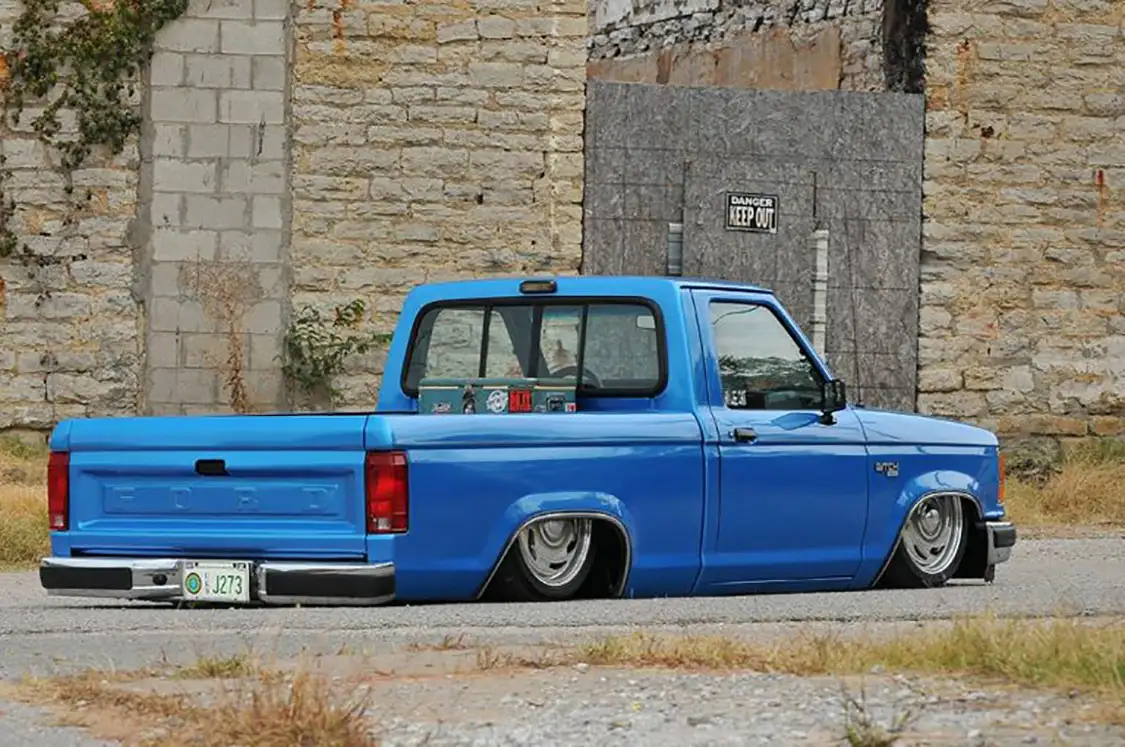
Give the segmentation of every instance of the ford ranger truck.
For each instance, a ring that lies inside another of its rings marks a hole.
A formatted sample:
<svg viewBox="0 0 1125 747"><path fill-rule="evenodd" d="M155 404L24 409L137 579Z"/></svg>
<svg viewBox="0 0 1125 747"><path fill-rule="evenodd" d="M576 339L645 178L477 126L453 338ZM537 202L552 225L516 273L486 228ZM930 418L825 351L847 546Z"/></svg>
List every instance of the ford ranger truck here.
<svg viewBox="0 0 1125 747"><path fill-rule="evenodd" d="M48 503L51 555L41 560L40 581L49 594L217 604L366 604L493 599L546 600L598 597L651 597L940 586L955 578L993 580L996 566L1009 559L1017 534L1004 509L1004 470L996 436L982 428L933 417L858 407L771 291L737 283L659 277L564 277L552 279L488 279L421 285L407 295L389 349L378 403L374 411L73 419L58 423L50 438ZM559 389L551 408L527 409L536 381ZM505 381L528 384L519 396ZM420 391L431 409L419 411Z"/></svg>

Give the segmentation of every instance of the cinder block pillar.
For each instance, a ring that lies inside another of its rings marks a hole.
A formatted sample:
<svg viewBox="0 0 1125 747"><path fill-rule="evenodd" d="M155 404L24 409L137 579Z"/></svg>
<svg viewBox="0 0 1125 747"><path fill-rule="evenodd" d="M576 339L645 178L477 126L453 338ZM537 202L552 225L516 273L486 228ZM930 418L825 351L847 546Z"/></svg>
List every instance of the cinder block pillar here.
<svg viewBox="0 0 1125 747"><path fill-rule="evenodd" d="M145 411L154 414L222 411L230 407L230 391L224 386L235 360L240 360L250 404L257 408L274 408L284 401L279 366L287 285L286 261L289 200L287 122L288 74L291 43L286 0L192 0L186 15L164 28L158 37L147 90L139 229L147 319Z"/></svg>

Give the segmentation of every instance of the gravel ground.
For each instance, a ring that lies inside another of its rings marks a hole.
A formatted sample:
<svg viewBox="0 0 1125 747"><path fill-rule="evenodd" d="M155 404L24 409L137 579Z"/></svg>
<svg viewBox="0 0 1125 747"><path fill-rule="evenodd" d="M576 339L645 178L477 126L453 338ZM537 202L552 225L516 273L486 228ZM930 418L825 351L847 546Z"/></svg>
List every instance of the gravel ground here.
<svg viewBox="0 0 1125 747"><path fill-rule="evenodd" d="M71 671L89 667L131 669L165 660L188 662L203 654L256 650L286 656L302 650L327 653L342 649L386 650L389 644L434 641L447 634L465 633L473 642L511 644L562 642L595 634L643 629L694 633L721 631L742 636L784 635L795 625L847 631L869 624L897 626L964 613L1125 615L1125 542L1114 538L1020 541L1011 562L999 568L996 584L961 583L937 590L753 596L718 598L602 601L536 605L432 605L361 609L228 609L178 610L168 606L46 597L33 573L0 574L0 679ZM388 715L414 724L393 729L407 743L426 734L443 744L589 744L592 737L608 744L758 744L796 729L811 739L843 724L838 685L810 680L742 675L731 678L667 673L574 673L565 671L527 674L543 681L514 681L510 691L490 700L524 699L514 716L497 715L496 726L462 723L432 733L434 724L405 715ZM948 744L977 744L976 730L988 737L987 744L1052 743L1050 702L1021 695L1018 702L959 715L957 704L930 708L919 727L948 734ZM69 731L44 731L27 708L0 704L3 744L86 745ZM470 695L483 685L456 678L438 685L400 683L401 687L433 687L437 703L448 704L448 687ZM1096 746L1125 743L1120 733L1082 734L1074 726L1066 743ZM1019 727L1007 735L986 724L991 719L1008 719ZM881 685L870 693L877 703L890 697L896 686Z"/></svg>
<svg viewBox="0 0 1125 747"><path fill-rule="evenodd" d="M50 714L43 709L34 708L24 704L0 702L0 742L6 747L112 747L117 744L89 737L81 729L49 725L51 721Z"/></svg>
<svg viewBox="0 0 1125 747"><path fill-rule="evenodd" d="M386 746L521 745L547 746L632 745L647 747L686 747L690 745L841 745L847 722L845 696L862 703L862 710L851 710L853 724L861 715L877 728L886 729L907 714L898 745L963 745L975 747L1040 744L1106 747L1125 744L1125 730L1083 718L1093 712L1093 705L1058 694L987 690L945 680L872 675L844 680L746 673L718 674L585 667L581 665L561 669L476 672L471 674L379 677L371 686L368 716ZM121 689L170 695L188 694L191 699L206 702L216 686L212 681L163 681L120 684ZM95 736L140 732L154 737L165 730L151 722L130 723L110 713L78 713L89 716ZM75 732L55 732L39 727L35 736L48 735L54 740L27 744L92 745L90 741L70 742ZM354 697L354 687L344 677L339 688Z"/></svg>
<svg viewBox="0 0 1125 747"><path fill-rule="evenodd" d="M414 683L389 686L376 692L395 704L385 714L376 709L372 714L383 719L387 745L550 745L584 747L591 745L643 745L647 747L684 747L688 745L840 745L846 722L842 682L830 679L748 674L718 675L619 670L591 670L583 674L538 672L483 686L475 682L456 691L446 683L431 684L428 691ZM1071 744L1098 747L1125 744L1124 730L1093 723L1067 723L1064 714L1076 712L1073 704L1058 696L997 694L937 681L899 682L887 677L847 682L847 695L858 700L863 692L864 714L877 726L887 728L909 710L917 713L904 730L901 745L978 745Z"/></svg>

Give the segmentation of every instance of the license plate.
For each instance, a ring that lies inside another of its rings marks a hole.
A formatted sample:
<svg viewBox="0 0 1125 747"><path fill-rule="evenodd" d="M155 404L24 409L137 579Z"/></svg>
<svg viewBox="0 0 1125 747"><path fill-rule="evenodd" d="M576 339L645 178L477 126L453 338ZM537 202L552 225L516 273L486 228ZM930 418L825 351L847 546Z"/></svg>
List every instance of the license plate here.
<svg viewBox="0 0 1125 747"><path fill-rule="evenodd" d="M250 563L246 561L189 561L184 564L182 579L182 591L184 599L192 601L225 602L250 602Z"/></svg>

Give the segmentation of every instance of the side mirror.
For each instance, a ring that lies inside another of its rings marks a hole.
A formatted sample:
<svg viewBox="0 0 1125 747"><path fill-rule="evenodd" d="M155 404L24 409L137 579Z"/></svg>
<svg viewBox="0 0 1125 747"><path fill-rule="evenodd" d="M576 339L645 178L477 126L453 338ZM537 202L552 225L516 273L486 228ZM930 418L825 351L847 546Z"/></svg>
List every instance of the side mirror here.
<svg viewBox="0 0 1125 747"><path fill-rule="evenodd" d="M844 381L840 379L832 379L825 382L822 387L821 408L823 417L821 422L830 423L834 422L831 414L845 409L847 405L846 386Z"/></svg>

